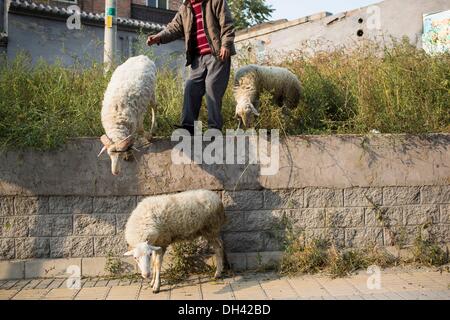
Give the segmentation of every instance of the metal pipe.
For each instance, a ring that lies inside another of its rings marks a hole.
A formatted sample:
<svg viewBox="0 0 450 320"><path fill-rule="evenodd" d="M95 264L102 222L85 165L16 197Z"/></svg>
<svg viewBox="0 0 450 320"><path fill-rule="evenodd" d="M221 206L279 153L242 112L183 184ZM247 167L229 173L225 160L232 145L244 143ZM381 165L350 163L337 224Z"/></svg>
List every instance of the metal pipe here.
<svg viewBox="0 0 450 320"><path fill-rule="evenodd" d="M115 61L116 50L117 34L117 11L116 0L105 0L105 24L104 47L104 64L105 72L110 71Z"/></svg>

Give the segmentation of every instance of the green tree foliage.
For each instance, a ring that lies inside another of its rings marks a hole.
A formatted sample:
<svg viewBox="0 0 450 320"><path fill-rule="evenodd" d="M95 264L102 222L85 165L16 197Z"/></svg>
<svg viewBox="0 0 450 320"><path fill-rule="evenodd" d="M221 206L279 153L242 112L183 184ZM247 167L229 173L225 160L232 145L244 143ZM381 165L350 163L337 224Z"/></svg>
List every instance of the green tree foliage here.
<svg viewBox="0 0 450 320"><path fill-rule="evenodd" d="M274 10L271 6L267 4L265 0L228 0L228 3L232 12L235 21L235 25L237 30L244 29L263 22L268 21L271 15Z"/></svg>

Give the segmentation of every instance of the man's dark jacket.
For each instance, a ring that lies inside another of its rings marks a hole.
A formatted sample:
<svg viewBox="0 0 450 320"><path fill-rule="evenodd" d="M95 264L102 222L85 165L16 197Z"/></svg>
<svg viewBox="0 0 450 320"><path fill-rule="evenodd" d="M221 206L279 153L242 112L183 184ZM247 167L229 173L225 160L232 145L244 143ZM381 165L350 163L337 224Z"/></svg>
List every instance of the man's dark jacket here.
<svg viewBox="0 0 450 320"><path fill-rule="evenodd" d="M202 0L203 18L203 22L206 36L214 56L219 57L221 46L229 49L232 56L236 54L234 43L235 31L233 19L226 0ZM184 37L185 41L186 51L187 66L191 64L195 48L195 40L196 35L192 32L195 16L191 4L189 0L184 0L173 20L167 25L165 29L158 34L162 44L164 44Z"/></svg>

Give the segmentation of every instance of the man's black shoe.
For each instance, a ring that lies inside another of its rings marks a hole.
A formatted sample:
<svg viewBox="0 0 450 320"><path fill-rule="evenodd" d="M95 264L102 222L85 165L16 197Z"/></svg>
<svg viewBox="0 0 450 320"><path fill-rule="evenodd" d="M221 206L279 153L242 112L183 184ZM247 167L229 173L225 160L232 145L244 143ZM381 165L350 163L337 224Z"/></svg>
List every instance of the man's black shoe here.
<svg viewBox="0 0 450 320"><path fill-rule="evenodd" d="M178 125L174 125L175 129L182 129L187 130L190 134L192 137L194 134L194 126L188 126Z"/></svg>

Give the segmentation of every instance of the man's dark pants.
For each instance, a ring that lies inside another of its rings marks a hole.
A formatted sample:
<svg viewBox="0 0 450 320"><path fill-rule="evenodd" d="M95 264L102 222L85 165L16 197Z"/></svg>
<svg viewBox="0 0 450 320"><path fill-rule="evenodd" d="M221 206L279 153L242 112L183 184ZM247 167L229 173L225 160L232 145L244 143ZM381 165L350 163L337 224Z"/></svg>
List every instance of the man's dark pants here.
<svg viewBox="0 0 450 320"><path fill-rule="evenodd" d="M221 130L223 125L223 120L221 112L222 106L222 99L226 90L230 76L231 60L222 61L211 54L200 56L198 55L193 58L190 76L186 82L184 96L184 103L182 115L182 126L186 128L193 128L194 122L198 120L200 110L202 101L202 97L206 94L206 101L208 112L208 128L212 128Z"/></svg>

